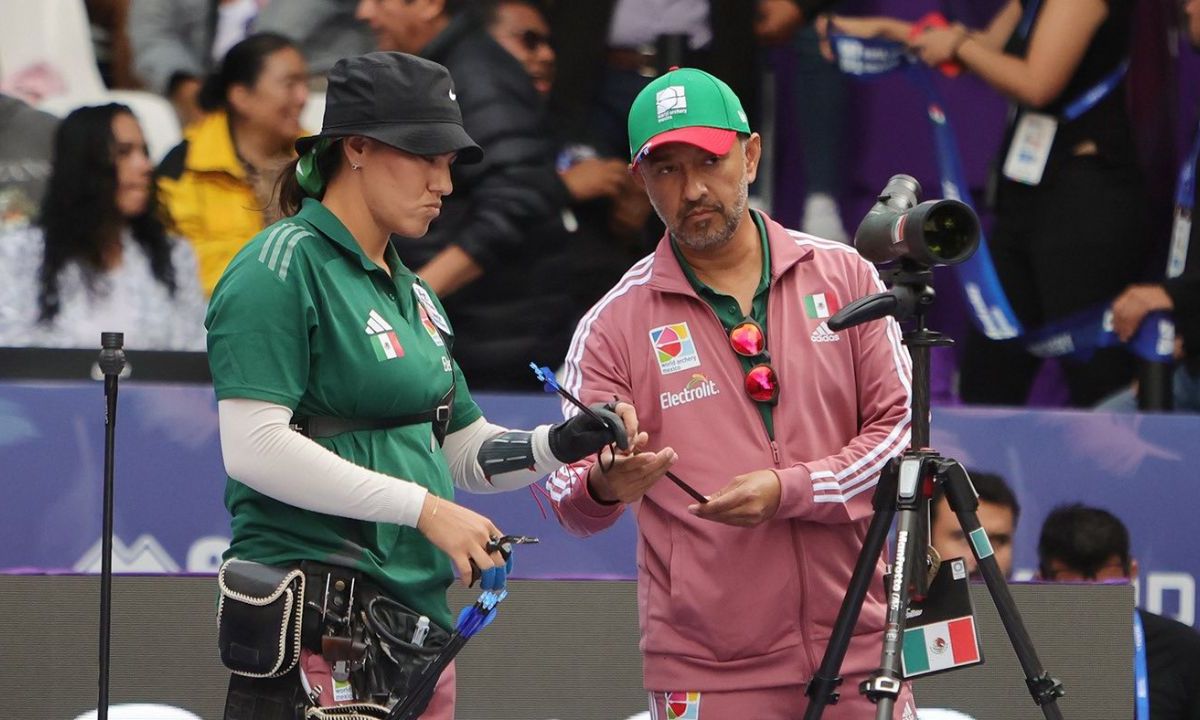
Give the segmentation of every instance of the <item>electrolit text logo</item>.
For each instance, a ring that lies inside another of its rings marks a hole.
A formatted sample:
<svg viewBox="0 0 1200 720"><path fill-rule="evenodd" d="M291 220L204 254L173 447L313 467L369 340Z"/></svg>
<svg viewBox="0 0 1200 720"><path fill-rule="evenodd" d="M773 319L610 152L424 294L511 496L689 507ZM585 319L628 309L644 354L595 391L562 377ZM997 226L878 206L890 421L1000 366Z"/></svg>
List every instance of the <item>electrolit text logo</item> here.
<svg viewBox="0 0 1200 720"><path fill-rule="evenodd" d="M660 393L660 406L663 410L674 407L719 394L719 389L714 381L708 379L702 374L694 374L683 390L677 393L667 392Z"/></svg>

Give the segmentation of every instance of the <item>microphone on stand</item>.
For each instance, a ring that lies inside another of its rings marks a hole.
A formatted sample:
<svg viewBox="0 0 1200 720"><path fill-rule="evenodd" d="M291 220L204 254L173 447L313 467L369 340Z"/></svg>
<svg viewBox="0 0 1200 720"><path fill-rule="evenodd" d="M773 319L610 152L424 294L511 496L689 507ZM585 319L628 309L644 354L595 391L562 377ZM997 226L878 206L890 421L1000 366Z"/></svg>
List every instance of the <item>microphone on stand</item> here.
<svg viewBox="0 0 1200 720"><path fill-rule="evenodd" d="M98 361L99 369L103 372L106 401L103 518L101 562L101 594L99 640L99 688L97 720L107 720L108 712L111 605L113 523L114 465L115 424L119 377L126 365L126 357L123 348L123 332L101 332L102 349Z"/></svg>

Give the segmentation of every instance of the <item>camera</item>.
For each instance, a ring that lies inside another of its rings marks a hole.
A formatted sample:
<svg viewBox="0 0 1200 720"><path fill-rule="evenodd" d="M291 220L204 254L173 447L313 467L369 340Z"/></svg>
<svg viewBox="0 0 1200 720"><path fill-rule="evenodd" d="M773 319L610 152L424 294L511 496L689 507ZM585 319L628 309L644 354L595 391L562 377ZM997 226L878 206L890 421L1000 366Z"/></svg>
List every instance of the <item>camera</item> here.
<svg viewBox="0 0 1200 720"><path fill-rule="evenodd" d="M890 179L877 201L862 221L854 236L854 246L863 257L874 263L884 263L899 259L908 259L922 266L953 265L968 260L978 247L980 234L979 221L973 210L962 202L950 199L928 201L918 204L921 188L917 180L909 175L897 174Z"/></svg>

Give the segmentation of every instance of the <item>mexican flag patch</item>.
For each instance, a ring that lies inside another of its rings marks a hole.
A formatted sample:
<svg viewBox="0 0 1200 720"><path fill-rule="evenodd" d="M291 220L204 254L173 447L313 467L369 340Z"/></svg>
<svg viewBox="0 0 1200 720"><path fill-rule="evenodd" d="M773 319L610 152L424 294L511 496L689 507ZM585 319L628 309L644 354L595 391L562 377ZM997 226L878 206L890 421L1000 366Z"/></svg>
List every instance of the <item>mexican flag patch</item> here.
<svg viewBox="0 0 1200 720"><path fill-rule="evenodd" d="M835 295L831 292L827 292L816 293L805 296L803 300L806 313L809 318L816 319L828 318L837 312L840 306Z"/></svg>

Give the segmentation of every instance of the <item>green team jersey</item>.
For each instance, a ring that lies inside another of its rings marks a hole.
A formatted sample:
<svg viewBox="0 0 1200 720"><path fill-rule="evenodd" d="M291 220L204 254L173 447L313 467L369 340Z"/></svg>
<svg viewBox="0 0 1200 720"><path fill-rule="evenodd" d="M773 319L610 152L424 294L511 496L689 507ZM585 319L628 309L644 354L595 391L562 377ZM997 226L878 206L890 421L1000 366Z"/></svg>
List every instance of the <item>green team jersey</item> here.
<svg viewBox="0 0 1200 720"><path fill-rule="evenodd" d="M366 256L344 225L318 201L306 198L299 212L262 230L235 256L214 290L206 320L209 362L217 399L248 398L287 406L296 415L363 419L395 417L428 411L436 406L454 382L457 387L448 431L459 430L482 416L442 337L453 335L440 302L417 276L403 266L390 244L385 253L391 276ZM354 520L305 510L274 500L229 477L224 501L232 517L232 543L225 556L277 565L309 560L361 570L398 600L447 628L453 626L445 591L454 578L449 558L413 527ZM314 440L349 462L424 486L439 497L453 498L453 482L441 448L433 438L431 422L384 429L356 431Z"/></svg>

